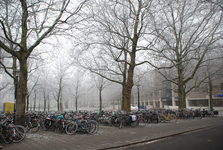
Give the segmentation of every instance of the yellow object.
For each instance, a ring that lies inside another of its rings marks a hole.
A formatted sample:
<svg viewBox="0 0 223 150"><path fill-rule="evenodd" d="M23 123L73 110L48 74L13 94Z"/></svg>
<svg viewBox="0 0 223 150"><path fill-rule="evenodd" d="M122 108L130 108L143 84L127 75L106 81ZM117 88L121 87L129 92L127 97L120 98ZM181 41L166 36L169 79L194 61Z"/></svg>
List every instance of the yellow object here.
<svg viewBox="0 0 223 150"><path fill-rule="evenodd" d="M10 114L14 113L14 102L6 102L4 108L4 113L10 113Z"/></svg>

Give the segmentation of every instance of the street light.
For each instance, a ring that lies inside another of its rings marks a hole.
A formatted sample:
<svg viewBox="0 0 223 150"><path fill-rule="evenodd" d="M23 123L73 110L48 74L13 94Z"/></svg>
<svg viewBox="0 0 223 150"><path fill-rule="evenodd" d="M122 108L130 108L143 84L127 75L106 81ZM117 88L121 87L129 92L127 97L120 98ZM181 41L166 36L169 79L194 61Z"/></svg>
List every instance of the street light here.
<svg viewBox="0 0 223 150"><path fill-rule="evenodd" d="M14 118L14 122L15 124L15 119L16 107L17 95L17 91L18 79L20 71L18 70L14 70L13 73L15 77L14 79L15 87L15 92L14 99L15 97L14 102L14 117L13 120Z"/></svg>
<svg viewBox="0 0 223 150"><path fill-rule="evenodd" d="M140 85L138 84L137 83L138 93L138 112L140 109L140 100L139 97L140 99L139 94L139 89Z"/></svg>

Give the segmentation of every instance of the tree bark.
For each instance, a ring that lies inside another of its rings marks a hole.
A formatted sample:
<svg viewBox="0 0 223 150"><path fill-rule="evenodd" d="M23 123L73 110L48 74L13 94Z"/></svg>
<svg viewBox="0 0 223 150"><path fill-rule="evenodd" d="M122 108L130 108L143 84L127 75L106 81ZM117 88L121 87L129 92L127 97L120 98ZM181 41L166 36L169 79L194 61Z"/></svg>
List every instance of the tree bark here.
<svg viewBox="0 0 223 150"><path fill-rule="evenodd" d="M46 99L46 94L44 90L44 113L46 110L46 101L47 97Z"/></svg>
<svg viewBox="0 0 223 150"><path fill-rule="evenodd" d="M133 37L132 52L130 54L131 60L128 70L128 74L126 86L124 93L124 106L123 110L129 112L131 111L131 94L132 88L134 84L133 80L134 72L135 65L136 49L138 37L136 34L134 38Z"/></svg>
<svg viewBox="0 0 223 150"><path fill-rule="evenodd" d="M100 107L100 111L102 111L102 88L100 88L99 91L99 97Z"/></svg>
<svg viewBox="0 0 223 150"><path fill-rule="evenodd" d="M28 73L27 68L27 63L26 58L22 58L21 60L20 58L20 74L18 84L17 103L16 101L17 105L16 106L16 110L17 114L16 112L15 124L17 124L24 125L25 123L25 117L21 118L23 115L24 117L26 104L27 88L27 78L28 76L27 71Z"/></svg>
<svg viewBox="0 0 223 150"><path fill-rule="evenodd" d="M77 111L78 109L78 99L76 95L75 100L75 105Z"/></svg>
<svg viewBox="0 0 223 150"><path fill-rule="evenodd" d="M26 107L26 111L29 111L29 95L27 95L26 101L27 99Z"/></svg>
<svg viewBox="0 0 223 150"><path fill-rule="evenodd" d="M209 83L208 81L209 87L209 92L210 104L210 108L212 111L213 107L213 100L212 96L213 90L212 82L209 76Z"/></svg>
<svg viewBox="0 0 223 150"><path fill-rule="evenodd" d="M178 108L181 109L186 108L185 89L184 81L183 76L184 69L182 63L181 65L181 61L179 61L180 64L178 68Z"/></svg>

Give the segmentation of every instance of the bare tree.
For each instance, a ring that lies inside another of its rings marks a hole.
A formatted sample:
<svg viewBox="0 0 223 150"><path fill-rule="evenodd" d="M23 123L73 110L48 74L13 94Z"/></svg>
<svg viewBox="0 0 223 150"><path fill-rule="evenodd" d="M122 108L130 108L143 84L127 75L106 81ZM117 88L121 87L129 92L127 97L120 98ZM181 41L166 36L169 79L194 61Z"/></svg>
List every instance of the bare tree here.
<svg viewBox="0 0 223 150"><path fill-rule="evenodd" d="M27 2L26 0L21 0L19 1L11 1L14 2L9 4L10 10L16 10L12 17L11 14L7 14L7 11L3 5L0 5L0 8L4 16L8 16L12 19L16 18L17 23L13 26L10 26L10 29L16 31L17 28L19 32L13 32L12 38L9 38L9 29L7 29L7 23L5 19L3 19L8 17L1 17L0 21L1 25L1 32L4 33L0 38L0 47L10 54L15 57L19 60L20 72L18 87L18 92L16 109L17 111L16 124L24 124L25 120L17 117L25 114L25 110L26 104L25 100L27 95L27 79L28 75L27 64L27 60L35 48L46 38L61 32L65 34L67 30L73 28L75 24L79 22L82 18L79 19L80 15L77 15L80 11L84 4L88 0L84 0L79 3L73 3L69 0L47 1L39 1L35 0ZM4 41L8 41L7 43L10 43L15 47L13 48ZM20 39L15 40L17 36Z"/></svg>
<svg viewBox="0 0 223 150"><path fill-rule="evenodd" d="M99 110L102 111L103 104L102 99L102 92L109 84L108 85L108 80L107 80L103 77L102 78L103 75L103 73L100 73L102 76L97 76L99 75L93 76L92 77L94 81L95 85L99 92L99 100L100 106Z"/></svg>
<svg viewBox="0 0 223 150"><path fill-rule="evenodd" d="M191 86L191 88L186 88L186 84L194 78L197 72L202 66L210 58L205 57L207 53L216 51L219 47L219 42L221 38L221 34L222 12L221 13L220 8L215 5L207 4L202 3L198 1L187 1L183 0L173 1L168 1L160 0L155 10L157 12L153 14L153 23L151 26L151 33L145 36L145 41L150 40L150 44L147 47L141 48L146 50L147 52L148 61L142 61L142 64L146 62L157 69L162 76L168 81L173 83L177 86L178 100L178 108L186 108L186 103L185 99L187 93L195 87L199 86L205 78L202 79L198 82L194 82L194 86ZM165 74L165 69L172 69L172 74ZM151 41L151 36L155 36L154 40Z"/></svg>
<svg viewBox="0 0 223 150"><path fill-rule="evenodd" d="M63 91L65 90L66 86L65 86L67 82L68 78L67 77L69 73L69 69L70 65L66 63L65 59L60 57L60 62L57 62L57 63L54 68L53 73L55 75L51 75L54 76L54 85L52 85L52 89L54 89L52 93L53 93L53 96L57 103L57 107L58 111L62 111L63 109Z"/></svg>
<svg viewBox="0 0 223 150"><path fill-rule="evenodd" d="M209 99L210 109L213 109L213 82L217 81L221 81L223 78L222 79L223 71L223 58L220 50L219 53L216 53L214 54L215 56L212 56L212 58L219 58L215 55L219 56L222 58L220 59L214 59L209 61L205 63L205 67L203 67L204 69L200 71L203 74L200 76L205 76L202 78L206 78L203 83L205 88L199 88L202 90L199 92L207 92L209 95ZM211 57L209 54L207 57L211 58Z"/></svg>
<svg viewBox="0 0 223 150"><path fill-rule="evenodd" d="M1 83L0 90L1 91L7 87L9 83L3 83L5 82Z"/></svg>
<svg viewBox="0 0 223 150"><path fill-rule="evenodd" d="M136 64L136 53L139 49L138 48L140 39L142 35L147 27L147 22L146 18L148 18L150 14L148 13L152 0L140 0L136 1L130 0L126 1L120 0L114 0L110 1L99 1L101 2L94 1L89 9L92 16L92 20L88 20L89 28L84 30L89 32L85 32L88 36L84 38L86 45L86 49L91 49L95 50L100 49L106 50L107 51L102 51L92 59L96 59L100 58L102 63L98 65L100 68L95 67L90 70L113 82L117 83L122 84L123 88L122 109L129 112L130 111L131 91L134 84L133 80L134 72L134 68L139 64ZM100 69L111 73L104 75L99 73ZM108 63L109 61L109 57L113 59L113 63ZM112 75L116 76L116 78L111 78ZM109 55L106 58L105 54ZM89 61L90 64L93 61ZM116 66L114 69L114 64Z"/></svg>
<svg viewBox="0 0 223 150"><path fill-rule="evenodd" d="M28 91L26 99L26 111L30 110L29 109L29 98L31 94L32 94L34 89L37 85L40 75L39 75L31 88L31 89L32 90Z"/></svg>
<svg viewBox="0 0 223 150"><path fill-rule="evenodd" d="M78 70L77 69L73 75L71 82L69 85L69 91L72 96L73 98L74 96L75 104L75 109L78 110L78 102L81 97L81 95L82 97L84 93L83 90L84 92L83 88L84 76L85 73L79 69Z"/></svg>
<svg viewBox="0 0 223 150"><path fill-rule="evenodd" d="M39 91L41 91L43 99L44 109L44 111L48 110L49 112L50 108L50 95L52 91L51 88L51 86L53 86L51 83L52 79L50 79L50 75L51 75L49 71L49 68L45 67L47 68L44 68L40 70L41 74L41 76L40 80L38 84L38 87L35 87L39 89Z"/></svg>

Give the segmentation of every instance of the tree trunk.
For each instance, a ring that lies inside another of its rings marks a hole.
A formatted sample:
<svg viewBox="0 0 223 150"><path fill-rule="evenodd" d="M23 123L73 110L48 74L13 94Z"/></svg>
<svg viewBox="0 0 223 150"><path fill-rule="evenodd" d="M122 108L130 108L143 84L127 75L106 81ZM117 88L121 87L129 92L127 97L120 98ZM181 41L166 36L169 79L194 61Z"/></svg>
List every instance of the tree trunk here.
<svg viewBox="0 0 223 150"><path fill-rule="evenodd" d="M49 96L47 97L48 101L48 111L50 111L50 101Z"/></svg>
<svg viewBox="0 0 223 150"><path fill-rule="evenodd" d="M129 112L131 111L131 104L130 106L131 100L131 90L133 86L133 81L134 67L130 66L128 72L128 76L127 83L124 93L124 109L122 110Z"/></svg>
<svg viewBox="0 0 223 150"><path fill-rule="evenodd" d="M60 110L60 88L59 91L57 98L57 106L59 112Z"/></svg>
<svg viewBox="0 0 223 150"><path fill-rule="evenodd" d="M36 90L35 92L34 103L33 109L35 112L36 102Z"/></svg>
<svg viewBox="0 0 223 150"><path fill-rule="evenodd" d="M180 84L178 84L178 108L181 109L186 108L186 98L184 86Z"/></svg>
<svg viewBox="0 0 223 150"><path fill-rule="evenodd" d="M39 102L38 111L40 111L40 100Z"/></svg>
<svg viewBox="0 0 223 150"><path fill-rule="evenodd" d="M44 90L44 113L46 110L46 95Z"/></svg>
<svg viewBox="0 0 223 150"><path fill-rule="evenodd" d="M100 88L99 91L99 95L100 107L100 111L102 111L102 88Z"/></svg>
<svg viewBox="0 0 223 150"><path fill-rule="evenodd" d="M209 77L209 92L210 104L210 108L212 111L213 107L213 100L212 96L213 88L211 79Z"/></svg>
<svg viewBox="0 0 223 150"><path fill-rule="evenodd" d="M121 101L122 99L121 104L121 110L124 110L124 94L126 86L126 82L127 70L127 64L125 61L124 66L123 75L122 90L122 97ZM124 55L125 59L123 60L127 61L127 53L128 52L124 51Z"/></svg>
<svg viewBox="0 0 223 150"><path fill-rule="evenodd" d="M76 95L75 99L77 100L75 100L76 112L78 109L78 104L77 106L78 99Z"/></svg>
<svg viewBox="0 0 223 150"><path fill-rule="evenodd" d="M183 71L181 70L184 70L179 68L178 71L178 108L181 109L186 108L186 99L185 101L186 95L184 86L183 77Z"/></svg>
<svg viewBox="0 0 223 150"><path fill-rule="evenodd" d="M26 101L27 99L26 107L26 111L29 111L29 95L27 95Z"/></svg>
<svg viewBox="0 0 223 150"><path fill-rule="evenodd" d="M126 84L125 86L123 82L122 88L122 92L121 105L121 110L124 110L124 104L125 94Z"/></svg>
<svg viewBox="0 0 223 150"><path fill-rule="evenodd" d="M60 103L60 111L63 111L63 104L62 100L62 96L61 94Z"/></svg>
<svg viewBox="0 0 223 150"><path fill-rule="evenodd" d="M17 103L16 101L16 103L20 105L16 105L16 110L17 114L16 112L15 124L17 124L24 125L25 123L25 117L21 117L23 118L20 117L25 115L26 100L27 92L27 78L28 76L27 71L28 73L27 68L27 59L25 58L21 58L20 61L20 74L18 84Z"/></svg>
<svg viewBox="0 0 223 150"><path fill-rule="evenodd" d="M134 82L133 84L134 69L135 65L135 60L136 44L134 49L134 45L133 48L131 55L131 60L128 71L128 74L126 86L124 90L124 107L123 107L124 109L122 110L129 112L131 111L131 104L130 106L131 100L131 93Z"/></svg>

